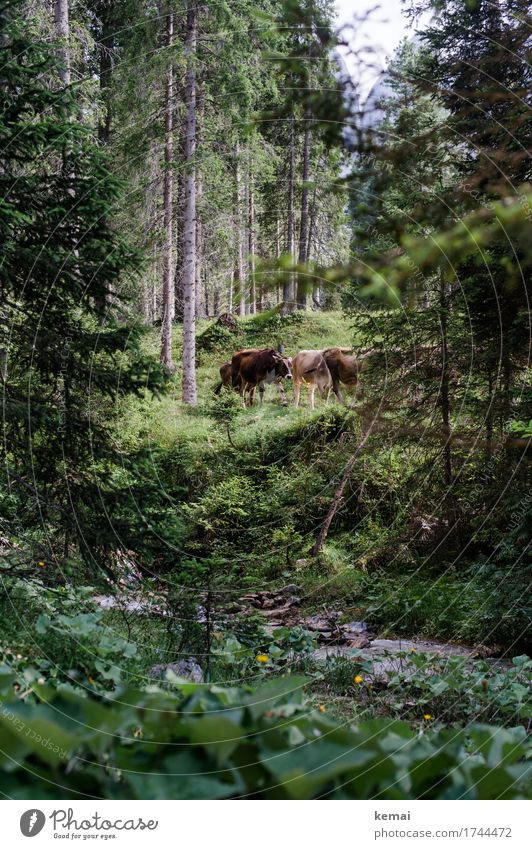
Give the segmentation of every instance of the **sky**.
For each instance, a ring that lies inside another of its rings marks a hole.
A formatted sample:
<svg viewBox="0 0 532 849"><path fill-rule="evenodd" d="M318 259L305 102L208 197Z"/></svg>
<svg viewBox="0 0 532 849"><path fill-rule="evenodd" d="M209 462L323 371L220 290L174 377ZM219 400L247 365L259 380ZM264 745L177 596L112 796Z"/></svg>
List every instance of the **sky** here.
<svg viewBox="0 0 532 849"><path fill-rule="evenodd" d="M413 33L407 21L401 14L401 0L384 0L372 2L365 0L336 0L337 25L341 27L355 22L354 30L344 30L345 37L350 40L350 49L340 49L352 78L358 82L361 96L364 100L386 62L386 58L391 56L403 37Z"/></svg>

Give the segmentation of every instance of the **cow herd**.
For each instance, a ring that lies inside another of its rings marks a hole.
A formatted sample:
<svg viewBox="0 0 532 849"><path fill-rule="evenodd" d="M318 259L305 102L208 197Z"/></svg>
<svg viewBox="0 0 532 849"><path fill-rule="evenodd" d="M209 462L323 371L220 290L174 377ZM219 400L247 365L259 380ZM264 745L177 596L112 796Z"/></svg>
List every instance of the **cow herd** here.
<svg viewBox="0 0 532 849"><path fill-rule="evenodd" d="M356 388L360 382L360 374L366 366L365 360L359 360L354 356L348 356L349 349L333 347L322 350L303 350L292 358L273 348L240 350L235 353L231 360L224 362L220 368L221 381L217 385L214 391L218 394L223 386L232 387L240 393L244 409L247 402L253 406L255 389L259 389L260 402L262 403L266 384L272 383L277 386L283 406L288 404L283 384L283 380L292 380L294 391L294 405L299 406L300 390L302 385L308 389L309 403L314 410L316 389L323 400L327 400L332 390L339 402L344 403L340 385Z"/></svg>

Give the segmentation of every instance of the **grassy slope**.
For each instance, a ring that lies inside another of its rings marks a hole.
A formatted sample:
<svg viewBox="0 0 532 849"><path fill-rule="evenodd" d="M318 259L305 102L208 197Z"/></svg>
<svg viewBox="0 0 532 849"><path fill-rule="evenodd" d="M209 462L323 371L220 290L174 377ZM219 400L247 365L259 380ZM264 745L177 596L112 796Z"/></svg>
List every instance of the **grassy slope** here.
<svg viewBox="0 0 532 849"><path fill-rule="evenodd" d="M336 345L345 346L352 344L353 334L349 321L340 311L323 313L313 312L303 316L301 322L280 330L260 330L262 316L242 318L238 322L242 332L234 340L214 351L201 351L198 355L197 381L198 391L198 406L196 410L187 409L180 403L181 387L181 369L176 369L173 394L160 400L148 399L140 407L136 401L127 409L127 430L133 439L145 439L152 445L171 447L178 438L200 443L204 446L217 442L217 429L212 420L206 416L206 406L212 398L213 388L219 378L218 370L221 363L230 358L235 349L251 346L262 347L284 345L286 354L292 356L302 349L323 348ZM247 411L245 419L239 423L240 435L245 434L260 423L261 427L281 427L309 415L305 409L283 408L278 404L278 393L274 386L266 386L265 403L261 409L257 403ZM181 327L177 324L174 329L173 351L176 364L180 363ZM154 331L149 340L150 348L156 353L159 345L159 331ZM198 322L197 331L199 337L212 322L203 320ZM324 403L316 396L317 411ZM305 390L301 395L302 403L306 409ZM291 389L287 386L287 396L292 399Z"/></svg>

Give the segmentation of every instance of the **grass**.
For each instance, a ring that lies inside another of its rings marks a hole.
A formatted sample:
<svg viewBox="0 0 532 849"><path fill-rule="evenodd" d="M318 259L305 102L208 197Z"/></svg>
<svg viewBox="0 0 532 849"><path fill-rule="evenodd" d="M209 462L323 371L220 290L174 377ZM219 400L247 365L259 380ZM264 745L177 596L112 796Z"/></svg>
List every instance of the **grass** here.
<svg viewBox="0 0 532 849"><path fill-rule="evenodd" d="M185 407L180 401L182 372L180 367L182 339L182 325L174 324L173 351L176 366L172 392L162 399L145 398L141 403L136 399L125 403L120 409L121 419L120 432L124 447L138 447L142 444L170 448L178 442L186 444L197 442L203 450L210 448L215 450L225 439L208 414L208 406L213 396L213 390L219 379L219 366L240 348L284 345L286 355L293 356L303 349L318 349L337 345L346 347L352 344L353 332L348 319L339 311L307 313L296 317L294 322L279 326L279 321L272 321L270 313L238 319L239 334L211 351L199 350L197 360L197 380L198 404L196 408ZM305 390L302 391L302 408L281 407L276 387L267 385L264 405L247 409L245 415L238 424L237 442L244 443L265 438L270 429L283 429L305 421L311 422L326 405L320 398L316 399L317 410L314 414L307 408ZM152 353L157 353L160 340L160 331L155 329L148 335L147 344ZM214 323L209 320L198 320L197 325L198 339ZM292 390L287 383L287 397L291 400ZM328 401L327 406L335 405L336 401Z"/></svg>

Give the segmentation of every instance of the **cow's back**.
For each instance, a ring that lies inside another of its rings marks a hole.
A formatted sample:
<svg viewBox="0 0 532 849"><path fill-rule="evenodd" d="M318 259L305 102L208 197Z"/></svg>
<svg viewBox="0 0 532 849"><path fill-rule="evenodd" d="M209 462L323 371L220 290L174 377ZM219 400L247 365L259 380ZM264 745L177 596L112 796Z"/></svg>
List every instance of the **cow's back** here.
<svg viewBox="0 0 532 849"><path fill-rule="evenodd" d="M233 378L233 384L237 377L241 377L245 382L256 384L265 379L269 371L275 368L275 349L245 349L238 352L233 356L231 365Z"/></svg>
<svg viewBox="0 0 532 849"><path fill-rule="evenodd" d="M326 362L321 351L317 350L304 350L299 352L293 360L292 367L294 380L308 382L313 382L317 383L330 382L330 373Z"/></svg>

